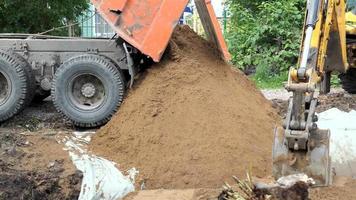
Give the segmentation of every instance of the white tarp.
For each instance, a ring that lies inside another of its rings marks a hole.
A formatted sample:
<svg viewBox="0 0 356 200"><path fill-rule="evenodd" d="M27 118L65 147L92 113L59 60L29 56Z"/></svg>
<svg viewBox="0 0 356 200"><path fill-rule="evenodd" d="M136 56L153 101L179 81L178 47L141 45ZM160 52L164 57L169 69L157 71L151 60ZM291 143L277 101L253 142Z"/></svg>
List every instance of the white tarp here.
<svg viewBox="0 0 356 200"><path fill-rule="evenodd" d="M68 150L71 158L77 169L83 172L83 177L80 196L79 195L79 200L114 200L121 199L129 193L134 191L134 179L138 171L134 168L127 172L128 176L124 176L117 168L115 163L88 153L87 154L86 147L90 140L90 136L94 133L86 132L82 133L76 132L73 137L67 137L61 140L65 145L65 150Z"/></svg>
<svg viewBox="0 0 356 200"><path fill-rule="evenodd" d="M319 119L318 124L319 128L324 129L330 129L331 133L330 144L330 152L332 163L333 172L339 176L348 176L356 178L356 111L344 112L336 108L334 108L318 114Z"/></svg>

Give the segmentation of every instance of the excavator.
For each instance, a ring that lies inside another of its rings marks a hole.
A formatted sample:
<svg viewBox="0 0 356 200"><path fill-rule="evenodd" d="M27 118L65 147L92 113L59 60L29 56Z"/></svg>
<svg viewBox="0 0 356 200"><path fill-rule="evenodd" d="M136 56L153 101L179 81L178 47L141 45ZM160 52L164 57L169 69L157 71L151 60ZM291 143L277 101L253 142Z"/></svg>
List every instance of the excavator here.
<svg viewBox="0 0 356 200"><path fill-rule="evenodd" d="M291 67L289 71L288 80L286 86L286 90L292 93L288 106L285 120L282 127L277 127L274 132L273 155L273 176L278 179L283 176L294 174L303 173L311 177L315 180L315 186L327 186L331 184L333 176L330 154L330 131L321 129L317 126L318 117L316 113L319 95L329 93L332 73L338 72L343 88L350 93L356 93L356 71L355 67L356 31L356 18L355 14L356 2L341 0L308 0L307 3L299 60L296 67Z"/></svg>

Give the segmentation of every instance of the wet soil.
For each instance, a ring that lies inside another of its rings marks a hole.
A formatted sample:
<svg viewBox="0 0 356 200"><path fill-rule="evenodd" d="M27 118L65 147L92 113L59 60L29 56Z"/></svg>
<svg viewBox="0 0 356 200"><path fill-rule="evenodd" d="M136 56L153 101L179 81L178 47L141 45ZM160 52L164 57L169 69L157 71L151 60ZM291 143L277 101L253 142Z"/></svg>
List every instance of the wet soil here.
<svg viewBox="0 0 356 200"><path fill-rule="evenodd" d="M41 104L33 104L22 113L14 118L0 125L0 200L5 199L20 200L24 199L28 200L47 199L66 199L70 200L78 199L81 185L82 174L76 170L69 157L67 152L63 150L63 146L57 142L56 137L70 133L70 125L66 124L55 110L51 102L44 102Z"/></svg>
<svg viewBox="0 0 356 200"><path fill-rule="evenodd" d="M343 111L348 112L352 110L356 110L356 95L352 95L342 90L339 90L341 91L325 95L322 95L319 97L319 101L317 109L317 113L323 112L332 108L337 108ZM285 114L287 113L288 106L288 102L287 100L277 99L272 99L272 105L277 111L279 115L283 118L285 118Z"/></svg>

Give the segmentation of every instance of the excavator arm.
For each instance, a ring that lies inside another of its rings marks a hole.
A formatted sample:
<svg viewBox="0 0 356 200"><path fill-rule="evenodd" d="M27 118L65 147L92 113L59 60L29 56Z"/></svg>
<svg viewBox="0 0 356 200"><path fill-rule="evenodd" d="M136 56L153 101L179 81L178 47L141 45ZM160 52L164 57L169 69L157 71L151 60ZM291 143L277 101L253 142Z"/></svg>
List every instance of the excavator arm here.
<svg viewBox="0 0 356 200"><path fill-rule="evenodd" d="M316 123L318 119L316 113L316 108L318 104L318 97L320 93L328 93L330 90L330 76L332 71L344 72L348 69L346 50L345 11L345 0L308 0L302 40L300 56L297 68L290 68L286 89L293 94L289 101L289 106L283 128L276 128L273 150L273 175L277 178L291 174L304 173L313 178L316 182L316 186L326 186L332 183L331 168L331 161L329 153L330 130L320 130Z"/></svg>

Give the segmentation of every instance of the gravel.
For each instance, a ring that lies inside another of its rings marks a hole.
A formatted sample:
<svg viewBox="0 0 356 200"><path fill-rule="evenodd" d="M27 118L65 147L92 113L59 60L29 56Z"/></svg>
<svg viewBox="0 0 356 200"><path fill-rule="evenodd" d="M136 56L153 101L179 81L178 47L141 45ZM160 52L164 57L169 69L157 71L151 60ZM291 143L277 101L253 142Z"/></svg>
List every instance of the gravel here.
<svg viewBox="0 0 356 200"><path fill-rule="evenodd" d="M278 100L287 101L293 93L289 92L283 88L280 89L265 89L261 90L266 99L271 100L277 99ZM332 88L330 94L343 93L344 93L344 90L341 88Z"/></svg>

